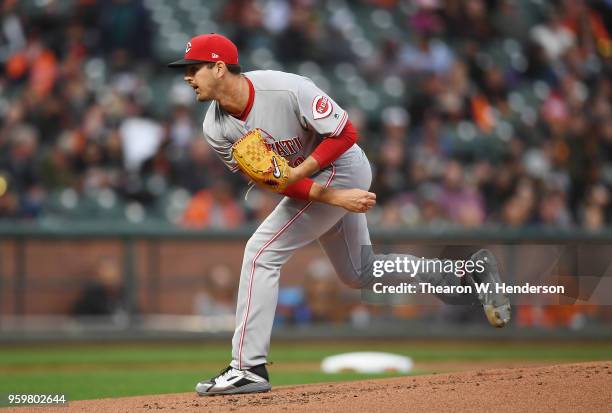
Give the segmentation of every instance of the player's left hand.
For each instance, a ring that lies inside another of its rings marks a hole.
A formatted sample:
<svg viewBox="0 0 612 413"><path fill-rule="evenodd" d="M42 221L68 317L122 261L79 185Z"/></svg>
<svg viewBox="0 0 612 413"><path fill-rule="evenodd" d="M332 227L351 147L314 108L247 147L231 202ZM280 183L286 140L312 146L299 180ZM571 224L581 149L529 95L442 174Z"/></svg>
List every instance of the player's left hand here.
<svg viewBox="0 0 612 413"><path fill-rule="evenodd" d="M259 129L254 129L246 134L240 139L232 145L232 156L240 169L244 173L255 183L274 191L279 192L284 191L288 184L288 177L287 172L290 168L286 159L280 156L267 147L261 132Z"/></svg>

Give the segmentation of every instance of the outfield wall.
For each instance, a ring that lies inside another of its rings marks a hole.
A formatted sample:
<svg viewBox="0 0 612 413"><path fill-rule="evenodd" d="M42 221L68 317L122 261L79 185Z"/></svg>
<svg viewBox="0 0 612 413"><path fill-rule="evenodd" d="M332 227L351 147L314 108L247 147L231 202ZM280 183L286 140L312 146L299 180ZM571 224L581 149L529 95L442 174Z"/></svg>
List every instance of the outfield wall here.
<svg viewBox="0 0 612 413"><path fill-rule="evenodd" d="M238 231L187 231L164 225L155 224L139 225L99 224L46 226L9 224L0 224L0 317L45 316L69 315L84 285L95 277L96 267L102 260L110 259L118 265L125 292L126 309L129 316L155 314L189 315L194 313L194 301L198 293L210 287L209 271L216 266L223 265L229 269L234 286L238 281L244 244L254 229L250 228ZM374 245L385 251L395 251L397 247L418 256L425 245L440 244L452 245L493 243L498 245L508 278L521 273L520 265L528 261L537 261L537 253L527 260L513 257L510 253L512 246L522 245L525 251L533 250L532 245L579 245L603 251L599 255L612 257L612 231L595 233L582 231L502 230L494 228L476 231L454 230L372 231ZM303 285L315 260L327 260L317 244L299 250L283 269L280 286ZM342 313L345 302L339 299L335 305L338 313ZM406 310L399 317L408 318L419 315ZM612 308L608 306L602 311L604 320L610 319L607 309ZM233 298L228 298L229 305L233 306ZM345 296L348 289L340 289Z"/></svg>

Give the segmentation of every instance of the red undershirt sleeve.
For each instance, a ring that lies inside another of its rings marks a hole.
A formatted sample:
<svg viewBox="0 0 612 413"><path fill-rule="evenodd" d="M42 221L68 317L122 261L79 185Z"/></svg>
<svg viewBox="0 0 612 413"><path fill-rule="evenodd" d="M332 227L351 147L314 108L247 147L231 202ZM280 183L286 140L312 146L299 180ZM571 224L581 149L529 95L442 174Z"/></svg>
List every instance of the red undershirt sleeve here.
<svg viewBox="0 0 612 413"><path fill-rule="evenodd" d="M287 187L282 193L282 194L291 198L295 198L305 200L309 200L309 196L310 190L315 181L310 178L302 178L302 179Z"/></svg>
<svg viewBox="0 0 612 413"><path fill-rule="evenodd" d="M350 121L347 121L345 126L340 134L334 137L331 136L324 139L310 155L319 163L320 168L325 168L352 146L358 140L358 135ZM309 200L309 196L310 190L315 181L310 178L304 178L287 187L281 194L290 197L305 200Z"/></svg>
<svg viewBox="0 0 612 413"><path fill-rule="evenodd" d="M345 127L340 134L334 137L331 136L324 139L315 149L310 155L318 162L321 169L326 167L329 165L353 145L358 140L358 135L351 122L347 120Z"/></svg>

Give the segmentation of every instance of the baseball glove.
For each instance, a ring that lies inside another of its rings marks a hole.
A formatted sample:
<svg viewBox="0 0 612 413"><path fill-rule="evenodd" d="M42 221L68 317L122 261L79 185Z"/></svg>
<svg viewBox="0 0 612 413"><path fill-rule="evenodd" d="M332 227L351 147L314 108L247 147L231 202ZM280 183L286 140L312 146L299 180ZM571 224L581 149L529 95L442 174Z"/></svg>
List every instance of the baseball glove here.
<svg viewBox="0 0 612 413"><path fill-rule="evenodd" d="M287 160L274 152L266 145L260 129L254 129L246 134L239 140L232 145L232 155L241 170L257 184L269 187L273 191L280 192L284 191L288 183L288 170L289 166Z"/></svg>

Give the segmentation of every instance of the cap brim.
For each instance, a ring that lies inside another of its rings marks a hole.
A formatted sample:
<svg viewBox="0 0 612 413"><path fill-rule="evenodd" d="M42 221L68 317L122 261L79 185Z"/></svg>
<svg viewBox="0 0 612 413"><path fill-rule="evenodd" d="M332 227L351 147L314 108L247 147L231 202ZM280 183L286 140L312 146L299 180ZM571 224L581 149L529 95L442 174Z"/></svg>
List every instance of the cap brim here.
<svg viewBox="0 0 612 413"><path fill-rule="evenodd" d="M172 68L183 67L196 64L206 63L205 61L195 60L184 59L180 59L180 60L175 61L168 64L167 66Z"/></svg>

